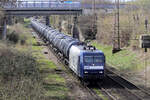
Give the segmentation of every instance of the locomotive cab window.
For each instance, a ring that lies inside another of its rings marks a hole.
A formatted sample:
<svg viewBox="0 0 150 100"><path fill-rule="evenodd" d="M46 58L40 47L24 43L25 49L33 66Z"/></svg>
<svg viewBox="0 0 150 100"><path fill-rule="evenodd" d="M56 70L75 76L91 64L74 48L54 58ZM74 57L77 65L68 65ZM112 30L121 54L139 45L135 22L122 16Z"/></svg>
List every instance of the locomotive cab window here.
<svg viewBox="0 0 150 100"><path fill-rule="evenodd" d="M102 57L103 56L94 56L94 63L102 63L103 62Z"/></svg>
<svg viewBox="0 0 150 100"><path fill-rule="evenodd" d="M102 63L103 61L103 56L84 56L84 63L93 64Z"/></svg>
<svg viewBox="0 0 150 100"><path fill-rule="evenodd" d="M85 56L84 58L84 62L87 63L93 63L93 57L91 56Z"/></svg>

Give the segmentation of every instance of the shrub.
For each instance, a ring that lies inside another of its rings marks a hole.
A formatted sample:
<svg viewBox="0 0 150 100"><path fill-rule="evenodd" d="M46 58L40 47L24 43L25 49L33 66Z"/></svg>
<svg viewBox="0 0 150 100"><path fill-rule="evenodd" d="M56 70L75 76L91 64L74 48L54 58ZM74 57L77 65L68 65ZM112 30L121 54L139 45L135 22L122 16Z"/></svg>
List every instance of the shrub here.
<svg viewBox="0 0 150 100"><path fill-rule="evenodd" d="M21 43L19 44L24 45L26 42L27 37L26 33L28 32L24 27L23 25L18 23L19 24L16 24L12 26L11 26L8 28L7 37L8 40L16 44L17 43ZM17 27L17 28L16 29L16 27ZM25 31L22 31L23 30Z"/></svg>
<svg viewBox="0 0 150 100"><path fill-rule="evenodd" d="M14 30L13 32L7 35L8 40L11 41L16 44L19 40L19 36Z"/></svg>
<svg viewBox="0 0 150 100"><path fill-rule="evenodd" d="M0 70L0 92L0 99L3 100L39 100L43 100L43 90L41 77L39 71L38 66L40 66L36 59L29 53L26 53L18 51L12 48L9 48L5 46L1 46L0 44Z"/></svg>
<svg viewBox="0 0 150 100"><path fill-rule="evenodd" d="M8 79L10 77L14 77L18 78L23 77L31 77L38 78L39 74L37 66L38 66L38 63L37 63L35 58L33 57L28 53L20 52L11 48L9 48L3 47L5 48L0 48L0 59L1 57L0 62L0 73L3 78Z"/></svg>

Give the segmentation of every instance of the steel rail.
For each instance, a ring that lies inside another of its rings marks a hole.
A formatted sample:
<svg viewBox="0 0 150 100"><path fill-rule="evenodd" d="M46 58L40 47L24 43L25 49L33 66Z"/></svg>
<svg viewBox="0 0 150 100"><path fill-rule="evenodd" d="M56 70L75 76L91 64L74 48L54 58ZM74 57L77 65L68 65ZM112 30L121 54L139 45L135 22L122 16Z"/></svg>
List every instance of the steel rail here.
<svg viewBox="0 0 150 100"><path fill-rule="evenodd" d="M111 74L107 74L107 78L108 77L113 80L113 81L117 83L129 92L131 93L141 100L145 99L143 100L149 100L150 96L150 94L142 89L133 84L126 79L122 76L121 76L114 72L107 69L106 72L106 73L110 73ZM119 76L116 78L117 77L114 78L113 76Z"/></svg>
<svg viewBox="0 0 150 100"><path fill-rule="evenodd" d="M105 88L101 87L101 84L98 83L99 89L107 95L109 96L109 100L111 99L112 100L117 100L117 98L108 92Z"/></svg>

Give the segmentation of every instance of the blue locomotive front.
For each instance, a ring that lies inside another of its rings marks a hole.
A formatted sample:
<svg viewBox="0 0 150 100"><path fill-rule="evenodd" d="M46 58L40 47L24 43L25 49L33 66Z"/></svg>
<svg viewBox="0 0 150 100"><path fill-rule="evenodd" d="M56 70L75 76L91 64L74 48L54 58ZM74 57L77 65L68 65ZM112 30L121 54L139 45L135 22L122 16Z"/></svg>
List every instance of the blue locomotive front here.
<svg viewBox="0 0 150 100"><path fill-rule="evenodd" d="M105 57L103 52L99 50L95 49L95 50L86 49L85 51L84 47L86 46L72 46L70 50L69 59L69 64L70 64L69 66L77 75L83 79L103 79L104 77L105 59Z"/></svg>
<svg viewBox="0 0 150 100"><path fill-rule="evenodd" d="M104 70L105 62L105 58L104 54L100 51L95 51L97 52L85 52L81 53L81 58L80 56L81 60L80 60L81 76L85 79L102 79L104 76Z"/></svg>

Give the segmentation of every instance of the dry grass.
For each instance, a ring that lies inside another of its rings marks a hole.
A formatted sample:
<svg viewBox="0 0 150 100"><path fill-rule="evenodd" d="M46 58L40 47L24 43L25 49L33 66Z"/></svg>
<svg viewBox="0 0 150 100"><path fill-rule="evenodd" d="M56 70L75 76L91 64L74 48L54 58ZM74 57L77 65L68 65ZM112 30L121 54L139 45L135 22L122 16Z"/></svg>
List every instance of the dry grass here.
<svg viewBox="0 0 150 100"><path fill-rule="evenodd" d="M37 60L37 58L33 57L32 54L31 50L28 50L29 45L25 45L23 46L19 44L15 45L6 41L5 42L5 43L1 41L0 46L0 58L1 56L0 63L0 69L1 67L0 74L0 99L3 100L43 100L45 99L44 95L45 91L43 87L43 82L42 77L39 70L39 66L41 66L41 65ZM28 30L24 28L24 26L20 24L16 24L16 25L8 27L10 33L14 31L15 31L16 34L19 35L19 42L24 36L26 37L25 40L28 36L29 32Z"/></svg>
<svg viewBox="0 0 150 100"><path fill-rule="evenodd" d="M145 24L144 26L146 15L148 19L149 18L150 18L148 14L143 14L142 11L134 11L134 12L124 9L120 11L120 33L121 47L126 47L130 46L134 47L139 48L139 41L134 39L139 39L140 35L145 33ZM107 13L99 12L98 21L98 30L97 39L100 43L110 45L112 45L113 37L116 37L115 40L118 37L116 33L114 36L114 15L109 13ZM149 24L148 26L148 32L150 31Z"/></svg>
<svg viewBox="0 0 150 100"><path fill-rule="evenodd" d="M34 100L41 100L43 97L42 82L40 74L38 68L39 64L34 57L31 56L30 53L21 52L15 49L7 47L6 46L2 44L1 46L0 44L0 58L1 56L0 63L0 95L1 93L0 99L5 100L23 100L27 99Z"/></svg>
<svg viewBox="0 0 150 100"><path fill-rule="evenodd" d="M68 89L65 82L64 78L56 73L54 70L56 69L56 65L51 61L50 61L43 55L41 51L44 48L42 47L34 44L37 44L37 40L31 36L31 30L28 29L24 27L25 25L20 24L16 24L16 25L8 27L10 33L14 31L15 31L15 33L22 36L22 35L27 37L27 44L25 45L20 45L19 43L15 44L13 44L6 42L6 44L1 44L0 47L0 58L1 56L0 63L0 68L2 69L0 72L0 99L3 100L69 100L68 97ZM49 71L44 73L43 73L42 70L44 70Z"/></svg>

